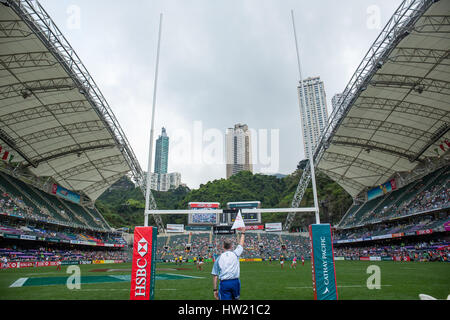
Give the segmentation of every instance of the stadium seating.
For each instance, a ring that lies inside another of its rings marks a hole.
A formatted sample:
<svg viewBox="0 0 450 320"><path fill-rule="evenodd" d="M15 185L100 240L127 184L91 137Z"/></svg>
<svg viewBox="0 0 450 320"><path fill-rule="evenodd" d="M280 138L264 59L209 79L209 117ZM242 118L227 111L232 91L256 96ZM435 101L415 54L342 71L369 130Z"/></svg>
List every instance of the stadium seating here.
<svg viewBox="0 0 450 320"><path fill-rule="evenodd" d="M82 217L84 222L86 223L88 227L94 228L98 228L102 227L102 225L99 220L94 220L94 219L91 214L86 211L83 207L77 204L68 201L64 201L64 203L70 210L72 212L78 217Z"/></svg>
<svg viewBox="0 0 450 320"><path fill-rule="evenodd" d="M375 236L394 234L399 233L412 234L419 230L427 230L431 229L435 232L441 232L445 231L443 224L450 220L448 213L444 212L432 213L408 217L403 218L403 219L387 221L381 223L346 229L339 229L334 232L334 240L357 239Z"/></svg>
<svg viewBox="0 0 450 320"><path fill-rule="evenodd" d="M15 178L10 177L10 179L13 179L16 184L23 190L29 194L37 204L37 205L48 213L53 221L58 221L64 223L69 223L68 217L63 216L47 201L43 198L42 197L38 191L38 190L31 186L24 183L18 179L14 179Z"/></svg>
<svg viewBox="0 0 450 320"><path fill-rule="evenodd" d="M25 193L21 191L19 187L11 179L7 178L7 176L0 173L0 184L3 192L9 194L10 197L16 204L21 209L20 211L27 216L38 218L46 218L45 214L41 210L38 205L32 199L32 198Z"/></svg>
<svg viewBox="0 0 450 320"><path fill-rule="evenodd" d="M0 173L0 191L5 194L8 194L11 199L15 202L18 208L14 209L20 215L26 218L64 225L69 225L74 227L98 230L108 230L110 229L98 211L94 208L88 208L47 193L32 186L18 179L4 173ZM9 199L4 199L6 203Z"/></svg>
<svg viewBox="0 0 450 320"><path fill-rule="evenodd" d="M88 211L96 222L100 224L102 228L107 230L110 229L110 228L103 217L102 216L94 206L94 208L84 207L83 208Z"/></svg>
<svg viewBox="0 0 450 320"><path fill-rule="evenodd" d="M39 247L39 245L22 247L14 244L14 247L0 248L0 257L6 257L9 262L28 262L51 261L65 261L94 260L116 260L129 261L129 257L126 251L113 250L71 249L49 248Z"/></svg>
<svg viewBox="0 0 450 320"><path fill-rule="evenodd" d="M126 241L120 236L122 235L109 232L87 231L80 232L80 229L75 229L68 227L55 226L38 223L26 220L20 220L8 221L4 219L0 219L0 232L10 234L26 235L38 237L51 238L61 240L72 241L70 240L92 242L109 243L126 246Z"/></svg>
<svg viewBox="0 0 450 320"><path fill-rule="evenodd" d="M210 237L210 233L200 233L198 234L192 234L191 241L190 240L191 245L190 254L193 256L206 256L208 255L210 240L209 242Z"/></svg>
<svg viewBox="0 0 450 320"><path fill-rule="evenodd" d="M450 242L445 240L441 240L421 242L417 242L417 240L413 240L412 242L398 245L367 245L355 247L346 246L334 248L335 256L339 257L352 258L367 257L373 256L394 258L392 257L408 257L408 261L447 261L450 254L449 245L450 247Z"/></svg>
<svg viewBox="0 0 450 320"><path fill-rule="evenodd" d="M247 232L245 239L245 250L240 258L247 259L259 258L266 259L270 257L277 259L282 253L285 257L302 256L309 256L309 242L307 238L298 235L282 235L276 234ZM170 235L170 241L167 243L170 248L166 251L163 244L167 238L165 237L158 237L158 257L162 259L170 259L174 257L182 256L189 259L195 256L211 257L215 254L220 254L223 250L222 244L225 239L230 240L235 247L238 243L238 239L236 235L214 235L211 242L209 233L192 233L191 240L191 249L188 253L184 250L189 241L189 235L185 234L181 235ZM285 250L282 249L282 244L285 244Z"/></svg>
<svg viewBox="0 0 450 320"><path fill-rule="evenodd" d="M6 256L9 261L51 261L59 256L64 260L87 260L92 259L129 260L131 256L126 247L126 242L119 233L113 232L101 215L95 208L88 208L47 193L0 171L0 233L1 237L0 256ZM38 244L47 248L35 248ZM104 244L112 245L115 247L105 247ZM50 252L42 253L50 248L52 248ZM71 246L67 248L61 249L65 246ZM23 238L28 240L18 240ZM29 241L34 239L39 241Z"/></svg>
<svg viewBox="0 0 450 320"><path fill-rule="evenodd" d="M285 235L281 235L282 238L286 246L286 248L287 256L291 257L295 255L298 257L303 256L309 256L310 252L310 245L309 238L301 236Z"/></svg>
<svg viewBox="0 0 450 320"><path fill-rule="evenodd" d="M379 197L366 202L356 211L352 217L352 222L355 223L361 221L364 216L369 212L370 212L380 204L383 199L384 198Z"/></svg>
<svg viewBox="0 0 450 320"><path fill-rule="evenodd" d="M342 220L344 222L341 222L341 226L346 226L346 225L351 218L354 217L354 216L357 210L359 210L362 204L359 204L353 203L351 207L349 208L347 212L344 216Z"/></svg>
<svg viewBox="0 0 450 320"><path fill-rule="evenodd" d="M449 166L445 166L399 189L380 197L367 201L361 205L353 205L344 216L338 227L341 228L348 228L383 221L424 211L449 207L450 183L450 173Z"/></svg>

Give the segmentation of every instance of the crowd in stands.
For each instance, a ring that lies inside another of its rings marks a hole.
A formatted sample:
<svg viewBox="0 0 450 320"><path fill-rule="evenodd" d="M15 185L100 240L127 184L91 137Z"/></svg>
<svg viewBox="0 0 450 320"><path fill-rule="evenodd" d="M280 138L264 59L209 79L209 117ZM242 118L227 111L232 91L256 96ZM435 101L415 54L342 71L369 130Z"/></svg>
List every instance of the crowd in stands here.
<svg viewBox="0 0 450 320"><path fill-rule="evenodd" d="M351 258L359 260L359 257L377 256L380 257L399 257L402 259L407 256L412 261L450 261L450 241L440 239L421 241L416 238L404 238L393 243L380 241L374 242L365 242L358 246L352 245L346 245L334 246L334 252L336 257L342 257ZM302 255L306 259L310 259L310 244L308 238L297 235L280 235L260 233L261 234L247 232L246 235L246 246L241 258L261 258L265 260L271 259L276 260L282 255L289 260L295 256L299 259ZM179 235L175 236L176 250L172 247L158 249L158 258L164 260L171 261L175 258L182 257L184 261L197 257L210 258L223 252L222 244L226 238L232 241L234 248L238 242L236 235L218 235L213 237L213 242L209 243L209 234L196 235L196 241L197 245L192 245L190 251L184 250L188 240L188 235Z"/></svg>
<svg viewBox="0 0 450 320"><path fill-rule="evenodd" d="M78 245L69 245L72 240L83 241L93 244L101 243L102 244L108 243L117 245L121 245L126 248L126 242L123 238L120 233L104 232L100 232L92 230L82 230L56 225L48 225L42 222L18 219L4 216L0 218L0 234L9 235L6 239L0 242L0 257L5 257L8 262L28 262L55 261L106 260L118 260L129 261L129 254L126 249L121 248ZM18 240L12 240L11 236L34 236L36 240L43 239L40 241ZM59 243L55 244L56 239Z"/></svg>
<svg viewBox="0 0 450 320"><path fill-rule="evenodd" d="M0 257L6 257L8 262L30 262L53 261L82 261L105 260L116 260L129 261L129 256L127 252L123 250L112 250L110 249L106 250L90 249L88 248L84 249L69 247L52 248L40 246L32 246L28 245L26 246L15 245L3 246L0 249Z"/></svg>
<svg viewBox="0 0 450 320"><path fill-rule="evenodd" d="M283 240L286 247L287 256L290 257L294 256L301 257L301 256L308 257L310 256L310 252L311 248L310 241L308 237L304 237L300 236L294 237L286 236L282 235Z"/></svg>
<svg viewBox="0 0 450 320"><path fill-rule="evenodd" d="M437 185L434 185L430 190L426 190L419 193L412 199L398 206L395 204L390 207L386 207L382 209L379 213L375 213L371 220L375 220L380 217L386 215L386 212L390 212L388 216L391 220L393 218L406 216L421 212L430 211L442 208L446 208L450 206L450 188Z"/></svg>
<svg viewBox="0 0 450 320"><path fill-rule="evenodd" d="M382 235L401 233L413 233L419 230L433 229L435 231L445 231L443 224L450 220L449 213L447 212L439 212L437 213L432 213L402 218L397 220L385 221L380 223L368 225L361 227L345 229L339 229L334 232L334 240L353 239Z"/></svg>
<svg viewBox="0 0 450 320"><path fill-rule="evenodd" d="M93 231L95 230L76 229L68 227L56 225L48 225L44 223L27 220L15 219L7 217L0 217L0 233L5 233L15 235L23 235L34 236L37 238L51 238L68 241L74 240L79 241L86 241L117 244L125 246L126 242L123 238L120 233Z"/></svg>
<svg viewBox="0 0 450 320"><path fill-rule="evenodd" d="M189 243L189 235L179 235L171 236L166 247L167 237L158 237L159 244L157 251L158 257L164 260L169 260L181 256L188 259L195 257L211 258L215 255L220 255L223 251L223 243L225 239L230 239L234 247L239 243L236 235L211 235L208 233L200 233L191 235L191 240ZM245 249L240 258L246 259L259 258L266 259L270 258L275 259L282 255L286 257L301 256L309 256L309 242L308 238L297 235L285 235L247 232L245 238ZM190 243L189 251L185 250Z"/></svg>
<svg viewBox="0 0 450 320"><path fill-rule="evenodd" d="M410 202L403 205L399 208L394 216L403 216L412 214L418 212L428 211L449 206L450 192L450 188L446 187L444 188L435 184L430 190L426 190L421 192L414 197Z"/></svg>
<svg viewBox="0 0 450 320"><path fill-rule="evenodd" d="M0 178L0 257L5 258L10 262L32 262L66 260L129 260L130 255L125 241L121 233L112 231L102 220L97 211L65 200L38 190L13 177L2 174ZM120 248L103 245L119 245Z"/></svg>
<svg viewBox="0 0 450 320"><path fill-rule="evenodd" d="M403 260L406 256L412 261L440 261L445 262L450 261L450 243L449 241L437 239L428 241L404 243L398 244L376 244L361 246L352 246L334 247L335 257L342 257L359 260L359 257L376 257L374 256L383 257L397 257Z"/></svg>
<svg viewBox="0 0 450 320"><path fill-rule="evenodd" d="M29 219L37 221L43 221L51 223L58 223L58 220L53 219L46 208L39 207L40 213L38 216L33 209L25 204L22 197L16 197L11 195L6 192L2 192L0 198L0 211L9 215L17 216L25 219Z"/></svg>
<svg viewBox="0 0 450 320"><path fill-rule="evenodd" d="M400 257L408 256L411 261L447 261L450 253L449 242L445 240L424 240L417 235L416 231L426 231L433 230L433 235L445 235L444 223L450 221L448 212L441 211L406 217L400 219L378 223L357 228L334 230L333 235L333 240L365 238L378 235L393 234L398 234L402 237L391 239L395 242L384 244L383 240L361 242L350 244L343 244L334 247L336 256L351 257L373 256ZM164 260L171 260L175 257L182 257L186 259L201 256L205 258L210 258L223 252L223 240L230 239L234 247L238 244L238 237L234 235L213 235L209 233L200 233L191 235L185 234L158 238L158 257ZM277 259L282 255L288 259L301 256L310 259L310 245L309 238L299 235L246 232L245 249L241 257L244 259L248 258ZM185 250L189 245L190 251Z"/></svg>
<svg viewBox="0 0 450 320"><path fill-rule="evenodd" d="M96 230L108 230L109 228L101 218L101 215L94 209L87 208L47 193L37 189L13 177L2 174L0 174L0 214L6 215L10 215L24 219L74 227ZM26 191L22 190L21 185Z"/></svg>
<svg viewBox="0 0 450 320"><path fill-rule="evenodd" d="M450 185L448 168L442 168L440 172L436 172L397 191L366 203L365 212L355 210L344 219L340 227L332 233L334 240L356 239L391 234L403 233L402 238L395 242L368 241L334 247L335 255L348 258L356 258L368 256L393 257L406 257L413 261L447 261L450 256L450 244L446 239L428 240L419 240L414 236L416 231L431 230L435 232L445 232L444 224L449 221L449 207ZM58 209L61 220L56 219L46 207L37 205L33 208L27 198L7 192L3 186L0 190L0 234L33 236L41 239L52 238L62 240L58 245L42 246L42 242L34 242L40 244L21 246L20 242L12 245L8 242L0 242L0 257L5 257L10 261L121 260L130 261L130 255L128 251L94 246L72 246L61 242L70 243L71 240L118 244L126 246L126 242L119 233L104 229L88 228L86 220L80 216L77 220L86 222L83 227L78 223L65 224L72 219L60 204L53 204ZM172 260L181 256L185 259L199 258L210 259L223 252L223 240L230 239L235 247L239 241L237 235L216 235L206 232L202 233L181 234L158 237L157 258L165 260ZM260 258L264 260L277 259L282 255L287 259L303 257L310 259L310 245L309 238L297 234L293 235L262 232L247 232L244 251L241 258L245 259ZM68 204L65 208L76 216L77 207L70 209Z"/></svg>
<svg viewBox="0 0 450 320"><path fill-rule="evenodd" d="M439 209L450 208L450 174L447 166L400 189L385 196L370 200L363 204L351 208L340 224L343 227L353 227L406 216ZM366 212L359 212L362 210Z"/></svg>

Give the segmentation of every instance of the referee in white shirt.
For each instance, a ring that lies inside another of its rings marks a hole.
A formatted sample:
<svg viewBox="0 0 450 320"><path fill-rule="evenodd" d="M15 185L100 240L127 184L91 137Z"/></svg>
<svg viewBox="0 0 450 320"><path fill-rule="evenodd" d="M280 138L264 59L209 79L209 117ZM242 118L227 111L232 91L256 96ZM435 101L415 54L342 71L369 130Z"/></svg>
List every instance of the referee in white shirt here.
<svg viewBox="0 0 450 320"><path fill-rule="evenodd" d="M240 297L240 279L239 281L240 271L239 256L242 254L245 237L245 227L239 229L241 232L240 242L234 251L232 251L232 245L231 241L227 240L224 241L223 247L225 251L216 259L212 269L213 281L213 289L215 300L238 300ZM218 279L221 281L218 289Z"/></svg>

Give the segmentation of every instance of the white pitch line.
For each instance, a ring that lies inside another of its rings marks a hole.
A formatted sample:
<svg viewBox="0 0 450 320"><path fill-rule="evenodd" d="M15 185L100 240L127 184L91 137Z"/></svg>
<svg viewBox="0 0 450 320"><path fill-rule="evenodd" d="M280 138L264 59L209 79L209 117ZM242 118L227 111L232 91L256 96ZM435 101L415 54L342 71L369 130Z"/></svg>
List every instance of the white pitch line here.
<svg viewBox="0 0 450 320"><path fill-rule="evenodd" d="M119 288L113 289L107 289L109 288L101 289L83 289L83 288L79 290L86 291L128 291L130 290L125 288L121 289ZM172 291L177 290L179 289L165 288L155 288L155 290L170 290Z"/></svg>
<svg viewBox="0 0 450 320"><path fill-rule="evenodd" d="M339 288L363 288L367 286L359 285L344 285L342 286L336 286ZM312 286L305 286L303 287L286 287L286 289L312 289ZM393 285L381 285L380 286L390 287Z"/></svg>
<svg viewBox="0 0 450 320"><path fill-rule="evenodd" d="M14 282L14 283L9 286L10 288L15 287L22 287L24 283L29 279L27 278L19 278L19 279Z"/></svg>
<svg viewBox="0 0 450 320"><path fill-rule="evenodd" d="M167 275L180 276L191 278L196 279L204 279L204 277L190 276L191 275L178 274L166 273Z"/></svg>
<svg viewBox="0 0 450 320"><path fill-rule="evenodd" d="M84 289L82 288L79 290L84 291L126 291L124 290L129 291L129 289L116 289L110 288L112 289L107 288L103 289Z"/></svg>
<svg viewBox="0 0 450 320"><path fill-rule="evenodd" d="M48 275L50 274L59 275L62 273L60 272L45 272L41 273L29 273L25 275L30 276L35 276L39 277L41 275Z"/></svg>

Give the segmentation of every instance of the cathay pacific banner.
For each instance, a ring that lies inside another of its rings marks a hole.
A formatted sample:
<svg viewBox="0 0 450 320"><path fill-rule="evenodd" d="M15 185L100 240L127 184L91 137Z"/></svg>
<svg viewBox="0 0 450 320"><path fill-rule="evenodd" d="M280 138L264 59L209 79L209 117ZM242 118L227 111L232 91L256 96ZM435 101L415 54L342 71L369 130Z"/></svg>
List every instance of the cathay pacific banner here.
<svg viewBox="0 0 450 320"><path fill-rule="evenodd" d="M334 257L332 242L331 224L314 224L309 227L310 238L312 250L312 254L311 258L312 264L313 286L315 300L337 300L338 298L335 272Z"/></svg>

